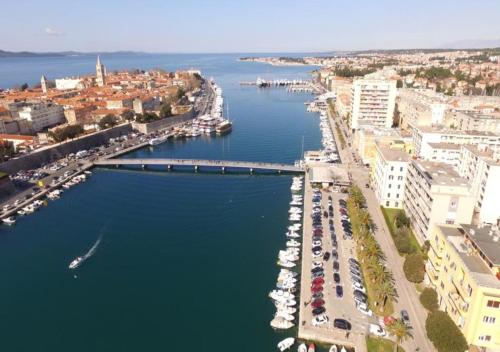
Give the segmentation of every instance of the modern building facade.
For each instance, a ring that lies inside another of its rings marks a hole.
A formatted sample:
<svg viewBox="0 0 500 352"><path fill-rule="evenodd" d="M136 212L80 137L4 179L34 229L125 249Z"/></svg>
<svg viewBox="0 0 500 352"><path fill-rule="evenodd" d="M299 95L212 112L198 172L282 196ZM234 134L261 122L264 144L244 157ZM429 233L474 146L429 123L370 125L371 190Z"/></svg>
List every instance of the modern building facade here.
<svg viewBox="0 0 500 352"><path fill-rule="evenodd" d="M428 126L442 124L444 120L445 112L448 108L448 104L442 94L437 93L432 90L424 89L399 89L396 101L400 119L399 122L401 128L406 129L408 128L410 124L421 126Z"/></svg>
<svg viewBox="0 0 500 352"><path fill-rule="evenodd" d="M396 94L396 81L389 79L380 79L360 78L353 81L351 93L351 109L350 126L352 130L357 129L364 125L390 128L393 123L393 118Z"/></svg>
<svg viewBox="0 0 500 352"><path fill-rule="evenodd" d="M463 333L468 343L477 347L481 351L500 351L500 233L497 225L479 227L468 225L436 225L432 229L429 239L430 245L429 258L426 264L426 276L425 281L437 290L440 309L447 312Z"/></svg>
<svg viewBox="0 0 500 352"><path fill-rule="evenodd" d="M430 232L435 224L446 224L471 223L474 207L474 200L468 181L460 176L451 165L419 160L413 160L409 163L406 178L406 183L404 189L403 208L410 219L412 228L419 242L422 243L429 239Z"/></svg>
<svg viewBox="0 0 500 352"><path fill-rule="evenodd" d="M408 153L398 145L376 142L376 153L372 175L372 183L375 193L380 205L384 207L397 208L402 208L407 169L409 163L410 157Z"/></svg>
<svg viewBox="0 0 500 352"><path fill-rule="evenodd" d="M19 118L27 120L31 124L31 128L33 132L39 132L46 128L56 125L60 123L65 122L64 110L62 106L55 104L51 102L42 102L38 103L34 103L24 107L19 111Z"/></svg>

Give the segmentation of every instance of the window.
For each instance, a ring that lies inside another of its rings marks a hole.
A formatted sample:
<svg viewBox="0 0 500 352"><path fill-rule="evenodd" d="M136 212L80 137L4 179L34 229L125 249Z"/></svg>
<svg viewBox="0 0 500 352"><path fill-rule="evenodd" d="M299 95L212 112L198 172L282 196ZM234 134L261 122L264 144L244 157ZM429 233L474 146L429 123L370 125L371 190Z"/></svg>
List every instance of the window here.
<svg viewBox="0 0 500 352"><path fill-rule="evenodd" d="M399 185L398 183L397 189L400 189L401 187L400 183Z"/></svg>
<svg viewBox="0 0 500 352"><path fill-rule="evenodd" d="M400 171L402 172L403 171L403 167L400 167Z"/></svg>
<svg viewBox="0 0 500 352"><path fill-rule="evenodd" d="M478 339L481 341L489 341L491 340L491 336L489 335L482 335L481 337L480 335Z"/></svg>
<svg viewBox="0 0 500 352"><path fill-rule="evenodd" d="M396 195L396 198L400 198L398 197L400 196L398 192Z"/></svg>
<svg viewBox="0 0 500 352"><path fill-rule="evenodd" d="M391 188L392 186L392 184L390 184L389 183L388 188Z"/></svg>
<svg viewBox="0 0 500 352"><path fill-rule="evenodd" d="M389 175L389 180L393 180L394 176L393 175Z"/></svg>
<svg viewBox="0 0 500 352"><path fill-rule="evenodd" d="M389 207L389 203L390 205L389 201L386 201L386 207Z"/></svg>
<svg viewBox="0 0 500 352"><path fill-rule="evenodd" d="M391 193L388 193L387 196L389 199L391 197Z"/></svg>
<svg viewBox="0 0 500 352"><path fill-rule="evenodd" d="M399 181L403 180L403 176L398 176L398 180L401 180Z"/></svg>
<svg viewBox="0 0 500 352"><path fill-rule="evenodd" d="M395 207L398 207L399 206L399 202L396 201L395 203Z"/></svg>
<svg viewBox="0 0 500 352"><path fill-rule="evenodd" d="M492 324L494 324L496 320L496 318L494 317L488 316L484 316L483 319L483 323Z"/></svg>
<svg viewBox="0 0 500 352"><path fill-rule="evenodd" d="M391 166L391 171L394 171L394 166Z"/></svg>
<svg viewBox="0 0 500 352"><path fill-rule="evenodd" d="M490 300L487 303L487 307L495 308L499 308L500 306L500 301L496 301Z"/></svg>

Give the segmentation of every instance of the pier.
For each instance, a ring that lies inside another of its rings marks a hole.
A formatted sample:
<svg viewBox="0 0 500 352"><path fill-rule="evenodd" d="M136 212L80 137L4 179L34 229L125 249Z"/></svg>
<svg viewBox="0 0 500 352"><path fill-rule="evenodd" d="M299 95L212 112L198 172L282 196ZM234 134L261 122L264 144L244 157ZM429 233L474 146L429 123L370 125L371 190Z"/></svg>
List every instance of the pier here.
<svg viewBox="0 0 500 352"><path fill-rule="evenodd" d="M255 81L244 81L240 82L240 85L250 85L264 88L265 87L280 87L295 86L299 86L299 85L303 86L311 84L311 81L307 80L299 79L274 79L266 80L259 78Z"/></svg>
<svg viewBox="0 0 500 352"><path fill-rule="evenodd" d="M101 159L94 161L94 166L139 166L144 168L148 166L156 165L163 166L170 170L177 166L190 167L197 171L204 166L204 168L219 169L222 171L237 170L247 170L251 173L255 171L270 171L280 173L304 173L305 169L300 166L285 164L243 161L221 160L184 159L171 159L157 158L155 159Z"/></svg>

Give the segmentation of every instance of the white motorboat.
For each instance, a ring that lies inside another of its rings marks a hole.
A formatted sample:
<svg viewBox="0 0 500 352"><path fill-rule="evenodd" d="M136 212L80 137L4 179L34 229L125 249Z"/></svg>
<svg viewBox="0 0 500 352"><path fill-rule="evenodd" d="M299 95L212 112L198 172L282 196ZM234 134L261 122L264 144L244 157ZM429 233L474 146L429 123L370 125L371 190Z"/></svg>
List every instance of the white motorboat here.
<svg viewBox="0 0 500 352"><path fill-rule="evenodd" d="M275 318L271 321L270 326L276 329L289 329L293 327L294 325L294 323L287 321L281 318Z"/></svg>
<svg viewBox="0 0 500 352"><path fill-rule="evenodd" d="M26 213L23 209L19 209L21 210L17 211L17 214L23 216L21 215L26 215Z"/></svg>
<svg viewBox="0 0 500 352"><path fill-rule="evenodd" d="M275 317L280 317L288 321L294 321L295 319L296 318L292 315L285 312L281 310L278 310L275 315Z"/></svg>
<svg viewBox="0 0 500 352"><path fill-rule="evenodd" d="M26 214L30 214L34 212L35 210L34 206L31 204L26 206L22 209Z"/></svg>
<svg viewBox="0 0 500 352"><path fill-rule="evenodd" d="M286 245L288 247L300 247L301 243L293 239L292 239L288 241L287 240Z"/></svg>
<svg viewBox="0 0 500 352"><path fill-rule="evenodd" d="M290 338L287 338L278 343L278 345L277 345L280 351L282 352L288 349L295 343L295 339L292 337L288 337Z"/></svg>
<svg viewBox="0 0 500 352"><path fill-rule="evenodd" d="M305 343L301 343L303 344L300 344L297 351L300 352L307 352L307 347Z"/></svg>
<svg viewBox="0 0 500 352"><path fill-rule="evenodd" d="M338 352L337 346L335 344L331 346L329 350L329 352Z"/></svg>
<svg viewBox="0 0 500 352"><path fill-rule="evenodd" d="M341 352L347 352L344 346L343 345L340 351Z"/></svg>
<svg viewBox="0 0 500 352"><path fill-rule="evenodd" d="M10 226L10 225L14 225L16 222L15 218L12 216L2 219L3 223Z"/></svg>
<svg viewBox="0 0 500 352"><path fill-rule="evenodd" d="M84 259L84 257L79 257L75 258L69 265L69 268L72 269L74 269L78 267Z"/></svg>
<svg viewBox="0 0 500 352"><path fill-rule="evenodd" d="M276 306L277 310L281 310L288 313L289 314L295 314L297 311L297 309L293 307L289 307L280 303L279 302Z"/></svg>

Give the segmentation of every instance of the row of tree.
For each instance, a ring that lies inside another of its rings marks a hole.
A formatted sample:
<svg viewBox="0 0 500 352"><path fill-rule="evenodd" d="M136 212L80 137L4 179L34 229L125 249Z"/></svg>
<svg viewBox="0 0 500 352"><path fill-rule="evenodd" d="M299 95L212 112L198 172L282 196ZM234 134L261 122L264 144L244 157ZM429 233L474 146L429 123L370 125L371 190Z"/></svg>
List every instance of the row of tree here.
<svg viewBox="0 0 500 352"><path fill-rule="evenodd" d="M58 128L48 133L49 137L53 139L56 142L62 142L68 139L72 139L77 137L82 134L83 134L84 130L82 126L80 125L69 125L64 127Z"/></svg>

